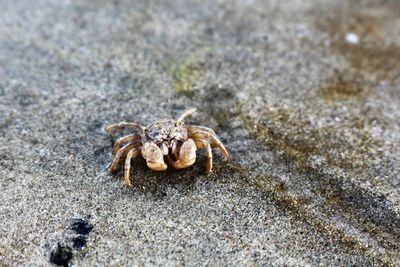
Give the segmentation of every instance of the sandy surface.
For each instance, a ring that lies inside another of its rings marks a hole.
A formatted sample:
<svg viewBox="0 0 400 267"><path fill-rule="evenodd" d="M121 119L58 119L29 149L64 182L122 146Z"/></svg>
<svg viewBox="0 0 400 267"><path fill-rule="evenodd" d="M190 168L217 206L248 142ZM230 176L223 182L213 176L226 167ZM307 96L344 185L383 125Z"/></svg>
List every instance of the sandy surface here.
<svg viewBox="0 0 400 267"><path fill-rule="evenodd" d="M399 266L400 259L400 22L398 1L308 1L207 1L39 1L4 1L0 2L0 212L0 263L7 266L23 265L48 266L50 261L67 266L152 266L264 266L350 266ZM114 140L104 133L104 126L121 121L133 121L145 124L159 118L175 117L192 106L200 112L187 123L212 127L229 149L230 157L225 163L215 149L213 174L205 176L205 159L201 151L195 165L185 170L156 173L148 169L142 159L135 160L133 166L134 188L126 189L122 182L123 171L111 175L107 169L112 159L111 151Z"/></svg>

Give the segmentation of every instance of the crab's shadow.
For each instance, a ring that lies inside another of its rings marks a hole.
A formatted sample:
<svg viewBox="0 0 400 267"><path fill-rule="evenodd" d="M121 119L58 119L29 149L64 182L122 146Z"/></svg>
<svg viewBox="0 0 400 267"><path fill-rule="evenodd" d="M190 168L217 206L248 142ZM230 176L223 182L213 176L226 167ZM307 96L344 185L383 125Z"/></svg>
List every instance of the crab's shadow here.
<svg viewBox="0 0 400 267"><path fill-rule="evenodd" d="M198 180L203 178L207 179L209 177L205 174L206 164L206 158L199 156L195 163L195 164L187 168L179 170L173 169L170 165L167 170L158 172L150 169L147 166L144 159L136 159L132 161L131 174L132 190L138 191L144 193L149 193L161 197L166 195L167 189L171 187L183 192L187 192L193 190ZM122 170L112 175L122 183L124 171Z"/></svg>

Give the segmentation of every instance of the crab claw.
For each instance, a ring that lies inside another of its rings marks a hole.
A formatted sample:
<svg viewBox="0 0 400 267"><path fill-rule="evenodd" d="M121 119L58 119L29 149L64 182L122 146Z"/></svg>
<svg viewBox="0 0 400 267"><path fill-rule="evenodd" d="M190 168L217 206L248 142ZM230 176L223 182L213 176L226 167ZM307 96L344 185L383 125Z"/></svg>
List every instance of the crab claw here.
<svg viewBox="0 0 400 267"><path fill-rule="evenodd" d="M195 143L192 139L189 139L183 143L181 147L179 152L179 156L178 160L174 161L172 159L169 155L168 159L171 165L176 169L181 169L186 168L194 164L194 163L196 159L196 151L197 149Z"/></svg>
<svg viewBox="0 0 400 267"><path fill-rule="evenodd" d="M164 161L163 151L154 143L145 143L142 149L142 154L143 156L146 160L147 166L151 169L157 171L163 171L167 169L167 166Z"/></svg>

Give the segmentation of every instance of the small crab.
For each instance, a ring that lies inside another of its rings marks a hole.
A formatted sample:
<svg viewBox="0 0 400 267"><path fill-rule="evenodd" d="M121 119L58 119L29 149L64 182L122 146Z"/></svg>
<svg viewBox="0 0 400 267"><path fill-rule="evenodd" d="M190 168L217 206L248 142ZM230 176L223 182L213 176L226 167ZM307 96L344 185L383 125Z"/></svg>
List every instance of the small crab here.
<svg viewBox="0 0 400 267"><path fill-rule="evenodd" d="M183 113L177 120L169 119L158 120L150 124L145 127L137 123L122 122L108 126L105 130L111 136L114 129L125 128L136 129L138 132L121 137L116 140L113 150L114 157L110 169L113 172L118 170L121 158L126 156L125 167L124 182L126 186L131 187L131 182L130 177L131 159L136 157L141 154L146 161L148 167L153 170L158 171L163 171L167 169L167 165L164 160L165 157L168 163L175 169L182 169L193 165L196 160L196 150L205 148L207 159L206 174L212 171L212 156L211 144L216 146L220 149L222 156L226 159L229 153L211 128L200 126L186 126L183 121L186 117L195 113L196 109L190 109Z"/></svg>

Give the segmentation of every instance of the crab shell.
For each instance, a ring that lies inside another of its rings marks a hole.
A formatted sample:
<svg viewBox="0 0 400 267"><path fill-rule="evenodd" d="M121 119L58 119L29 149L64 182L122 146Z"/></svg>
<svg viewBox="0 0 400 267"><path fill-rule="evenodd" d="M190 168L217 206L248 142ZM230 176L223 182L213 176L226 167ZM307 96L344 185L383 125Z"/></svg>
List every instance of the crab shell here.
<svg viewBox="0 0 400 267"><path fill-rule="evenodd" d="M165 119L154 122L145 127L144 133L142 137L142 143L144 144L150 142L155 143L162 151L164 155L168 155L171 151L173 156L177 150L184 142L188 140L188 135L187 130L183 122L177 121L170 119Z"/></svg>

